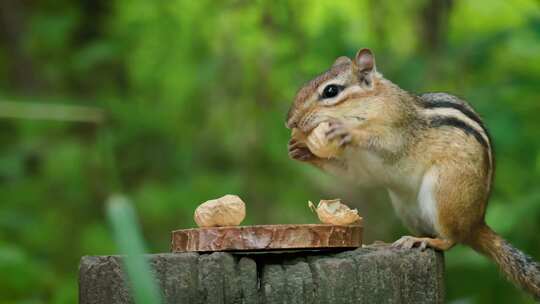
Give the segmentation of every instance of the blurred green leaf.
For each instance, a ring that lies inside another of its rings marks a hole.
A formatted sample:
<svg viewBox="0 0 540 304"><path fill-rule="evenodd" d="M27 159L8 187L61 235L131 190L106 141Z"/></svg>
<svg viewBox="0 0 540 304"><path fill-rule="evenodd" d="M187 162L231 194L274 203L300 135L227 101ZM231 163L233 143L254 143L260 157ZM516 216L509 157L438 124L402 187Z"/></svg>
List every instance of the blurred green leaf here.
<svg viewBox="0 0 540 304"><path fill-rule="evenodd" d="M125 254L124 261L136 304L140 304L161 303L160 293L147 261L144 255L145 251L140 232L137 223L135 213L129 202L125 197L118 195L113 195L108 202L108 216L114 231L115 239L121 252Z"/></svg>

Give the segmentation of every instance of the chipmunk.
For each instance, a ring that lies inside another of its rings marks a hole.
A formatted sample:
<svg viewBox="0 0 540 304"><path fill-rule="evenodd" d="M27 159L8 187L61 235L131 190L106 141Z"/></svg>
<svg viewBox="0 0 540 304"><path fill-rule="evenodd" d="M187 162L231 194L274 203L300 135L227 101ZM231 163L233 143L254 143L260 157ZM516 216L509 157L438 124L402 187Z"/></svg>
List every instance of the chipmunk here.
<svg viewBox="0 0 540 304"><path fill-rule="evenodd" d="M360 49L353 60L346 57L339 57L328 71L313 79L300 89L287 115L286 126L305 136L324 121L330 125L325 135L328 142L338 143L340 151L338 156L326 158L317 157L299 137L292 137L288 146L289 155L292 159L308 163L334 175L348 178L360 184L373 184L385 187L389 194L393 207L406 226L418 236L403 236L392 245L399 248L428 247L443 251L448 250L458 243L465 244L495 261L511 281L540 299L540 265L522 252L514 248L487 225L484 218L494 176L494 159L491 139L480 117L468 103L454 96L444 93L428 93L417 96L402 89L377 72L373 53L368 49Z"/></svg>

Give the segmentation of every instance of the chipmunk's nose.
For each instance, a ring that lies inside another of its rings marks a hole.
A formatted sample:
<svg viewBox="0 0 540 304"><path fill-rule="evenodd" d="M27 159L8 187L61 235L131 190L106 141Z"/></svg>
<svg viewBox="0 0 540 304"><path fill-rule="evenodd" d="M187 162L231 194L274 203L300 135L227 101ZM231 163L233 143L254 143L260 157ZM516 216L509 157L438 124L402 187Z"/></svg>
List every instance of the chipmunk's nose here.
<svg viewBox="0 0 540 304"><path fill-rule="evenodd" d="M291 107L288 112L286 117L285 126L290 129L297 127L297 123L295 118L293 114L293 108Z"/></svg>
<svg viewBox="0 0 540 304"><path fill-rule="evenodd" d="M298 127L297 126L297 122L295 121L289 121L291 120L288 121L285 123L286 127L290 129Z"/></svg>

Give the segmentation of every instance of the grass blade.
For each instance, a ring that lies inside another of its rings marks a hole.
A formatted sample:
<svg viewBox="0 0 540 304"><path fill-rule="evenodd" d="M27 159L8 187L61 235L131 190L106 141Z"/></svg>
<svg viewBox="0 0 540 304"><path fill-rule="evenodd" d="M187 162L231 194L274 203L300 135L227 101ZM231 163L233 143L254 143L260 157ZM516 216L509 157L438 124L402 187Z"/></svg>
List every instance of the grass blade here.
<svg viewBox="0 0 540 304"><path fill-rule="evenodd" d="M135 302L138 304L155 304L162 303L158 287L147 262L144 256L145 249L138 226L135 212L127 198L119 195L115 195L110 198L107 203L107 209L108 217L113 229L115 240L122 254L125 254L124 261Z"/></svg>

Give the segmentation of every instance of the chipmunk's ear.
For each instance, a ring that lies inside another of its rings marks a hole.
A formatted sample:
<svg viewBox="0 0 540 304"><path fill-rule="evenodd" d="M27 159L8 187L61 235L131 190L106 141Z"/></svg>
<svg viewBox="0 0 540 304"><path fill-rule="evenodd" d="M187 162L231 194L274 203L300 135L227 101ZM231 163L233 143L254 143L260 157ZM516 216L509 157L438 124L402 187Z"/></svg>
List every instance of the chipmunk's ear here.
<svg viewBox="0 0 540 304"><path fill-rule="evenodd" d="M350 58L345 56L339 56L335 61L332 66L334 67L335 66L346 64L350 64L352 62Z"/></svg>
<svg viewBox="0 0 540 304"><path fill-rule="evenodd" d="M373 54L370 49L365 48L358 51L355 57L354 64L355 69L360 81L365 82L369 85L371 82L371 75L375 70L375 59Z"/></svg>
<svg viewBox="0 0 540 304"><path fill-rule="evenodd" d="M366 48L365 48L358 51L355 57L355 64L358 69L359 72L369 72L375 69L375 59L373 54L371 50Z"/></svg>

